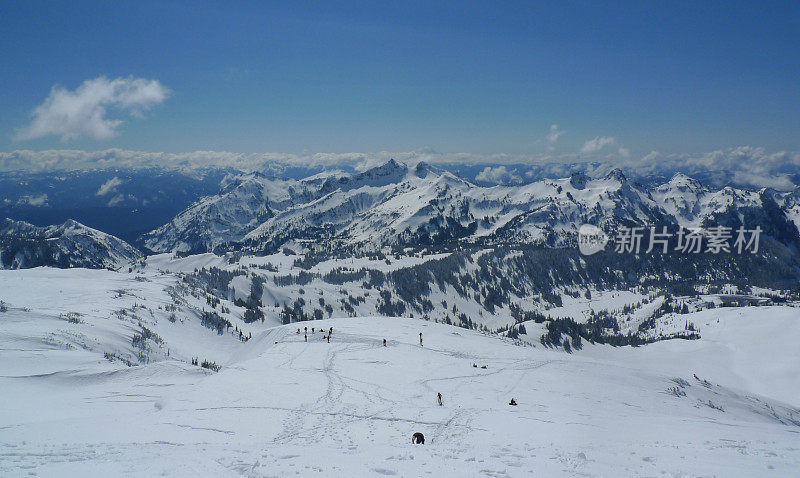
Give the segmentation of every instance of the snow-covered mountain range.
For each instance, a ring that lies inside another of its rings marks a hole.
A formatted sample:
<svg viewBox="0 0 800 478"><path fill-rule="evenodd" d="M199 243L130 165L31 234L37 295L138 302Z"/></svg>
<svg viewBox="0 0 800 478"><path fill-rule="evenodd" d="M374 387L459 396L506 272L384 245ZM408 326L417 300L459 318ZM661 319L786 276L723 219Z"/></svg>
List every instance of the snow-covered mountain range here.
<svg viewBox="0 0 800 478"><path fill-rule="evenodd" d="M751 191L729 187L715 191L680 173L667 182L651 189L627 178L619 169L594 180L581 172L564 179L546 179L522 185L484 187L422 162L412 166L392 161L360 173L326 172L301 180L275 178L253 173L225 178L219 194L201 198L167 224L145 235L141 244L152 252L203 252L219 249L242 249L252 252L273 252L287 243L310 242L370 250L388 246L421 246L452 241L486 245L516 243L562 246L574 238L581 223L595 224L612 233L618 225L664 225L694 227L715 225L761 227L765 233L792 247L799 245L800 203L798 193L781 193L771 190Z"/></svg>
<svg viewBox="0 0 800 478"><path fill-rule="evenodd" d="M25 222L5 219L0 222L0 268L27 268L40 266L100 268L118 268L139 258L143 255L136 249L124 241L113 236L83 225L71 219L62 224L46 227L38 227Z"/></svg>
<svg viewBox="0 0 800 478"><path fill-rule="evenodd" d="M141 236L134 244L145 253L243 252L253 254L271 254L287 246L296 251L335 251L358 255L393 248L436 248L458 246L494 247L500 245L531 245L545 247L573 247L581 224L595 224L612 236L623 226L711 227L715 225L757 227L791 256L800 251L800 191L780 192L768 189L753 191L728 187L714 190L683 174L677 174L667 182L654 187L647 187L616 170L596 179L579 172L563 179L547 179L514 186L482 186L422 162L409 165L392 160L362 172L325 171L302 179L280 178L257 173L230 173L221 180L218 194L201 197L165 224ZM55 265L61 267L114 267L138 258L141 253L124 241L73 221L43 228L8 220L2 228L3 268Z"/></svg>

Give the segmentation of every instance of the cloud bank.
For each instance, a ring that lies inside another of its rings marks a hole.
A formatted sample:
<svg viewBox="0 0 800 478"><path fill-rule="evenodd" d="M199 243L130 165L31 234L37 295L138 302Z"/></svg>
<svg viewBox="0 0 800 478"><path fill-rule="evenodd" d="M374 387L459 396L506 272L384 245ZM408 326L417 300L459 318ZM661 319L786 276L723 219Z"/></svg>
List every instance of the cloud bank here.
<svg viewBox="0 0 800 478"><path fill-rule="evenodd" d="M28 140L51 136L58 136L63 140L67 140L85 137L96 139L106 139L116 136L119 127L124 122L118 117L109 117L109 110L119 115L140 117L144 111L166 100L170 93L169 89L156 80L129 77L111 80L102 76L97 78L84 81L76 90L69 90L59 86L54 86L45 101L33 110L31 123L18 131L16 136L17 140Z"/></svg>
<svg viewBox="0 0 800 478"><path fill-rule="evenodd" d="M735 148L702 153L664 154L655 151L642 156L614 151L610 154L585 155L581 154L530 154L526 155L457 153L443 153L427 148L423 150L402 152L389 152L311 153L305 154L283 153L259 153L251 154L227 152L201 151L178 153L148 152L114 149L99 151L61 150L0 152L0 172L37 172L81 170L161 168L171 170L193 171L228 168L243 171L260 171L280 175L289 168L329 169L334 168L350 168L361 170L387 161L391 158L412 165L422 161L435 165L454 166L450 169L479 168L472 175L482 175L478 180L493 178L504 181L513 180L524 175L528 179L566 177L575 172L582 172L594 177L602 176L615 167L622 168L628 176L646 179L667 176L681 172L716 185L731 183L755 187L770 187L783 190L792 189L800 176L800 151L769 152L760 147L742 146Z"/></svg>

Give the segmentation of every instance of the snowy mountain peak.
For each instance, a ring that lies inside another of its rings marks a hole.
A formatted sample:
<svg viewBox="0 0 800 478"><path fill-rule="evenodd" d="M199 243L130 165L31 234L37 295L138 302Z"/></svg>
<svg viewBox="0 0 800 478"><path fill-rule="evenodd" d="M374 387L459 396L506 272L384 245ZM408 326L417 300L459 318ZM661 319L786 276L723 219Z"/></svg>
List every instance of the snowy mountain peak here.
<svg viewBox="0 0 800 478"><path fill-rule="evenodd" d="M669 184L674 187L689 187L693 189L698 189L702 187L700 182L690 177L683 173L678 172L672 177L668 183Z"/></svg>
<svg viewBox="0 0 800 478"><path fill-rule="evenodd" d="M251 173L237 174L229 174L224 177L220 183L220 193L224 194L229 192L236 188L240 187L246 183L258 184L259 178L263 178L263 175L255 172L249 172Z"/></svg>
<svg viewBox="0 0 800 478"><path fill-rule="evenodd" d="M66 228L73 229L85 228L87 227L73 219L68 219L60 226L66 229Z"/></svg>
<svg viewBox="0 0 800 478"><path fill-rule="evenodd" d="M621 183L624 183L628 180L620 168L613 168L604 178L609 179L615 180Z"/></svg>
<svg viewBox="0 0 800 478"><path fill-rule="evenodd" d="M343 191L360 188L366 186L381 187L400 182L405 178L408 172L408 167L404 164L399 163L392 158L389 161L381 165L370 168L358 174L327 179L318 191L322 194L327 194L338 189Z"/></svg>
<svg viewBox="0 0 800 478"><path fill-rule="evenodd" d="M424 178L430 173L432 172L431 166L425 162L420 162L414 167L414 172L417 177Z"/></svg>
<svg viewBox="0 0 800 478"><path fill-rule="evenodd" d="M77 267L96 268L116 268L141 258L140 252L124 241L116 237L86 226L74 220L70 219L59 225L40 227L26 222L4 219L0 224L0 268L27 268L41 266L51 266L65 268Z"/></svg>
<svg viewBox="0 0 800 478"><path fill-rule="evenodd" d="M374 179L389 177L394 177L401 174L404 175L408 172L408 167L403 163L398 162L392 158L382 165L368 169L355 177L360 178L376 178Z"/></svg>
<svg viewBox="0 0 800 478"><path fill-rule="evenodd" d="M708 192L700 182L682 173L678 173L673 176L670 181L658 187L657 190L663 194L675 199L681 199L695 201Z"/></svg>

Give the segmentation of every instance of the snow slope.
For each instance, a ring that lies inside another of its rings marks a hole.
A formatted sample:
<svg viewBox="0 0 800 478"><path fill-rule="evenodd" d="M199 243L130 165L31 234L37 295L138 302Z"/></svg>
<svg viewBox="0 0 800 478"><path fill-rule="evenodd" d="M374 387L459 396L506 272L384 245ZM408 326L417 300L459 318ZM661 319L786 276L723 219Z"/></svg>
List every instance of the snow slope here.
<svg viewBox="0 0 800 478"><path fill-rule="evenodd" d="M790 307L773 306L767 307L718 308L661 319L676 322L672 324L659 324L663 329L673 325L682 330L685 321L693 323L700 331L702 339L698 341L664 341L648 345L646 355L634 348L601 346L584 348L583 354L622 362L635 360L647 368L665 373L683 375L695 373L702 377L713 376L719 383L751 393L763 394L800 408L800 350L795 343L800 335L800 310Z"/></svg>
<svg viewBox="0 0 800 478"><path fill-rule="evenodd" d="M800 312L792 307L721 309L692 314L705 338L695 341L664 342L637 348L586 347L573 355L539 346L520 346L496 336L414 319L366 317L333 319L280 326L252 323L253 339L244 343L201 327L184 307L172 323L158 306L171 303L165 289L176 282L170 274L147 273L143 276L105 271L38 269L0 272L1 296L10 306L0 317L0 467L1 476L427 476L792 476L800 465L800 411L790 392L796 389L797 355L785 348L800 337ZM164 339L161 345L152 344L151 362L131 367L103 359L103 350L124 353L132 333L144 324ZM188 364L190 356L198 356L224 365L215 374ZM411 445L412 432L425 433L425 446ZM334 328L331 342L324 341L319 328ZM122 307L138 317L112 315ZM58 316L75 310L76 323ZM308 343L296 329L309 326ZM436 405L436 392L444 395L444 407ZM520 405L506 405L512 396Z"/></svg>

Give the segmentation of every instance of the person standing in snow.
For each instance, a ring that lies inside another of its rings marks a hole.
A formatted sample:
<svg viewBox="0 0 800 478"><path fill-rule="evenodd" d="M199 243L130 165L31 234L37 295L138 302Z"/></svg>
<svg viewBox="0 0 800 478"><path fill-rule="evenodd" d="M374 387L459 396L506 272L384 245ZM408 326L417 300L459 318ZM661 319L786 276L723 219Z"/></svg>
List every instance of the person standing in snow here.
<svg viewBox="0 0 800 478"><path fill-rule="evenodd" d="M305 342L307 342L307 334L305 334L304 337Z"/></svg>
<svg viewBox="0 0 800 478"><path fill-rule="evenodd" d="M387 346L387 342L385 338L383 340L383 346L385 347Z"/></svg>
<svg viewBox="0 0 800 478"><path fill-rule="evenodd" d="M419 333L420 341L420 346L423 346L423 336L422 332Z"/></svg>
<svg viewBox="0 0 800 478"><path fill-rule="evenodd" d="M438 393L437 394L438 398L438 402L439 406L443 406L442 395L440 392Z"/></svg>

